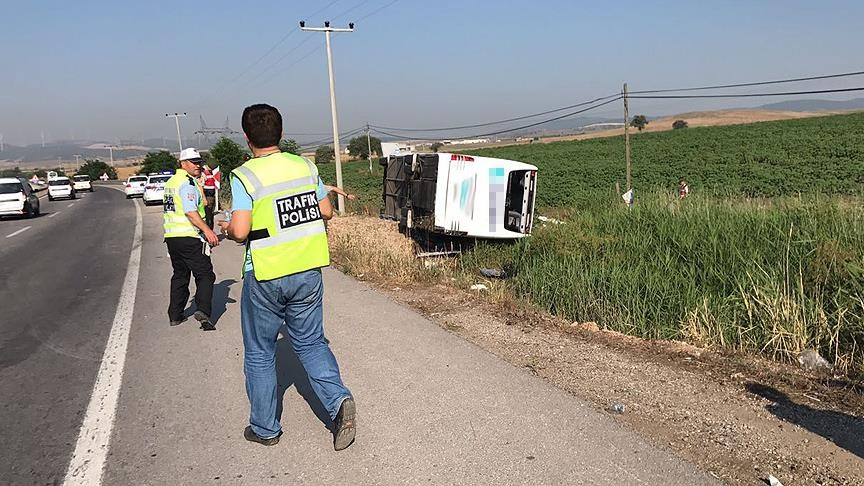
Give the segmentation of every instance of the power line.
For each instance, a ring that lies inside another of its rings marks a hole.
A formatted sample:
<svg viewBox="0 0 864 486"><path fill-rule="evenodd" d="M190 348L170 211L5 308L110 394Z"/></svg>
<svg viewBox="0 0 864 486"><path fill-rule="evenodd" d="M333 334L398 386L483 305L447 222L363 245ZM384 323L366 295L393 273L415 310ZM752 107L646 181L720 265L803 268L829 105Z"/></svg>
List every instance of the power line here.
<svg viewBox="0 0 864 486"><path fill-rule="evenodd" d="M191 106L196 107L204 103L208 99L221 93L230 85L235 83L248 74L253 67L257 65L269 55L295 32L300 30L295 28L286 34L262 55L231 80L223 84L211 94L202 97ZM311 39L307 37L292 47L274 62L270 63L262 70L257 72L246 85L247 87L271 71L291 54ZM371 0L362 0L357 4L345 10L332 18L340 18L344 16L369 2ZM364 20L399 1L394 0L369 12L358 20ZM319 50L320 46L304 55L284 68L280 73L301 62ZM334 0L304 18L308 18L320 14L341 0ZM272 77L255 86L260 88L275 79Z"/></svg>
<svg viewBox="0 0 864 486"><path fill-rule="evenodd" d="M262 78L264 74L270 71L300 47L312 38L307 36L303 41L296 45L277 60L266 67L264 70L259 72L250 82L250 83ZM279 72L283 72L298 64L322 48L318 45L316 48L308 52L290 64L286 66ZM347 9L332 18L336 19L344 17L349 13L367 3L370 0L362 0L361 2L352 7ZM276 75L271 77L257 85L258 88L266 85L276 79ZM396 2L391 3L373 11L373 13L379 11ZM367 14L363 19L367 18L371 14Z"/></svg>
<svg viewBox="0 0 864 486"><path fill-rule="evenodd" d="M327 132L283 132L283 136L321 136L328 135L331 133Z"/></svg>
<svg viewBox="0 0 864 486"><path fill-rule="evenodd" d="M325 46L319 45L313 49L309 51L305 54L290 64L284 66L280 72L284 72L295 66L312 55L316 53L321 50ZM260 88L272 82L278 78L275 76L271 76L261 82L254 87L256 88ZM311 39L311 36L306 38L307 41ZM335 39L332 40L335 42Z"/></svg>
<svg viewBox="0 0 864 486"><path fill-rule="evenodd" d="M507 128L507 129L491 132L466 136L467 138L478 137L484 137L522 130L562 119L589 111L602 107L618 100L622 99L622 95L616 95L614 98L608 99L598 104L591 106L538 122L517 127ZM381 134L403 139L407 139L408 137L398 135L381 130L373 127L373 131Z"/></svg>
<svg viewBox="0 0 864 486"><path fill-rule="evenodd" d="M327 142L332 142L333 139L331 135L330 137L306 143L301 145L301 148L309 148L320 145ZM353 135L355 135L365 130L365 126L345 132L340 133L339 138L341 140L345 139Z"/></svg>
<svg viewBox="0 0 864 486"><path fill-rule="evenodd" d="M648 93L663 93L681 91L691 91L777 84L848 77L853 76L864 75L864 71L803 77L779 80L684 88L652 90L631 91L627 98L640 99L668 99L757 97L833 93L843 92L864 91L864 88L849 88L762 93L721 94L693 95L648 95ZM449 131L495 125L558 112L603 101L611 102L622 98L621 94L616 94L543 112L490 122L450 127L428 128L399 128L374 125L369 125L379 133L400 138L406 137L387 132L389 130L400 132L426 132ZM550 119L516 128L507 129L476 136L488 136L528 128L571 116L580 112L574 112ZM588 109L593 109L608 103L604 103Z"/></svg>
<svg viewBox="0 0 864 486"><path fill-rule="evenodd" d="M747 87L788 83L839 78L864 75L864 71L851 72L836 74L812 76L786 79L766 81L719 85L682 88L668 89L649 90L631 91L630 94L642 94L657 93L678 92L733 88L742 87Z"/></svg>
<svg viewBox="0 0 864 486"><path fill-rule="evenodd" d="M295 28L286 33L281 39L274 44L261 56L244 69L232 80L228 84L238 81L254 67L270 54L293 34L299 31L296 27ZM319 14L341 0L333 0L325 6L317 10L313 13L309 15L310 17Z"/></svg>
<svg viewBox="0 0 864 486"><path fill-rule="evenodd" d="M331 19L335 24L337 20L341 20L342 18L347 16L347 14L355 10L369 2L371 0L362 0L362 1L353 7L331 18Z"/></svg>
<svg viewBox="0 0 864 486"><path fill-rule="evenodd" d="M845 92L864 91L864 87L856 87L854 88L846 88L818 90L797 91L783 92L757 93L723 94L695 95L644 95L628 96L628 98L639 99L685 99L708 98L735 98L758 97L778 96L834 93Z"/></svg>
<svg viewBox="0 0 864 486"><path fill-rule="evenodd" d="M218 87L212 94L204 96L194 103L192 106L197 106L209 98L219 94L228 86L238 81L250 72L251 69L257 65L290 37L290 36L299 31L296 27L289 31L275 43L262 55L243 69L232 79ZM342 0L333 0L323 7L308 16L316 15L326 10L333 5ZM259 77L257 75L255 79ZM304 40L301 44L306 41Z"/></svg>
<svg viewBox="0 0 864 486"><path fill-rule="evenodd" d="M306 37L300 42L296 45L290 49L278 59L275 62L271 63L267 66L248 82L251 84L260 79L271 70L273 69L281 62L291 54L297 50L301 47L311 39L310 37ZM266 82L271 80L272 78L266 81L261 84L266 84Z"/></svg>
<svg viewBox="0 0 864 486"><path fill-rule="evenodd" d="M362 17L361 17L355 22L360 22L381 11L391 6L399 1L400 0L392 0L392 1L370 12Z"/></svg>
<svg viewBox="0 0 864 486"><path fill-rule="evenodd" d="M522 120L535 117L559 112L615 98L616 99L620 98L621 94L614 94L583 102L542 112L507 119L484 123L451 127L437 128L428 128L424 129L414 128L405 129L372 125L369 125L374 128L379 128L387 130L394 130L408 132L425 132L448 131L471 128L476 128L501 124L509 122Z"/></svg>
<svg viewBox="0 0 864 486"><path fill-rule="evenodd" d="M253 82L259 79L265 74L287 58L290 54L294 52L311 39L311 37L306 37L306 38L289 50L274 62L269 64L264 70L259 72L249 83ZM361 2L352 7L345 10L333 17L334 18L340 18L344 16L368 2L370 0L362 0ZM290 65L289 67L294 65L312 54L308 53ZM326 9L320 9L313 14L302 18L308 18L318 14ZM300 29L295 28L291 32L299 31ZM266 84L269 80L262 83L262 85ZM337 2L333 1L330 5Z"/></svg>

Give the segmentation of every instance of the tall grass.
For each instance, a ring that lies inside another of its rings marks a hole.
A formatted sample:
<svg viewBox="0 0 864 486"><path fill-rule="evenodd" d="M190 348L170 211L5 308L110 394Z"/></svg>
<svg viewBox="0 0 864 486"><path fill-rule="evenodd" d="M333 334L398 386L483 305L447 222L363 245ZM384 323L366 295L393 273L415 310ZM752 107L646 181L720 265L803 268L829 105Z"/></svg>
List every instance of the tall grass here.
<svg viewBox="0 0 864 486"><path fill-rule="evenodd" d="M463 270L471 272L482 266L499 265L516 275L509 284L515 293L560 316L579 321L594 321L607 328L648 338L683 339L708 347L758 352L782 360L793 360L803 348L815 347L841 367L863 373L864 315L864 210L822 198L758 201L693 198L681 202L657 193L629 211L620 205L601 205L571 214L565 224L537 228L533 237L511 246L482 245L462 258Z"/></svg>

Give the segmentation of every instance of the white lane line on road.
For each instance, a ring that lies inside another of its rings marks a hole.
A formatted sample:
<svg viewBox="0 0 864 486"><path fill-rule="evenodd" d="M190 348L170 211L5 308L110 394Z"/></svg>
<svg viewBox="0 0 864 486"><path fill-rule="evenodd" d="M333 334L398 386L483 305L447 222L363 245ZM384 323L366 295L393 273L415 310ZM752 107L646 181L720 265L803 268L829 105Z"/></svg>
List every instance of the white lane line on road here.
<svg viewBox="0 0 864 486"><path fill-rule="evenodd" d="M27 226L6 236L6 238L10 238L22 233L31 228L31 226Z"/></svg>
<svg viewBox="0 0 864 486"><path fill-rule="evenodd" d="M123 375L130 328L134 309L140 265L142 242L142 215L140 203L135 200L136 214L135 232L125 278L110 333L83 422L81 427L73 454L64 479L64 485L78 485L97 486L101 484L109 447Z"/></svg>
<svg viewBox="0 0 864 486"><path fill-rule="evenodd" d="M70 207L70 208L74 206L74 203L70 203L66 206L69 207Z"/></svg>
<svg viewBox="0 0 864 486"><path fill-rule="evenodd" d="M48 216L49 219L55 217L58 213L59 215L60 211L56 212L55 212Z"/></svg>

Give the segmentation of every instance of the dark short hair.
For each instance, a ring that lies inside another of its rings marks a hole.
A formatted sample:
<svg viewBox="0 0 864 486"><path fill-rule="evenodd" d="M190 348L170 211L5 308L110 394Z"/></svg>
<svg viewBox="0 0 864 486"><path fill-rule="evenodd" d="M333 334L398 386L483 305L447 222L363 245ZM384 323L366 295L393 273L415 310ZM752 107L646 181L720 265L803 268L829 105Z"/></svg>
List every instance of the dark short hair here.
<svg viewBox="0 0 864 486"><path fill-rule="evenodd" d="M242 128L247 137L252 145L259 148L278 146L282 133L282 116L276 108L266 104L255 104L245 108L242 117Z"/></svg>

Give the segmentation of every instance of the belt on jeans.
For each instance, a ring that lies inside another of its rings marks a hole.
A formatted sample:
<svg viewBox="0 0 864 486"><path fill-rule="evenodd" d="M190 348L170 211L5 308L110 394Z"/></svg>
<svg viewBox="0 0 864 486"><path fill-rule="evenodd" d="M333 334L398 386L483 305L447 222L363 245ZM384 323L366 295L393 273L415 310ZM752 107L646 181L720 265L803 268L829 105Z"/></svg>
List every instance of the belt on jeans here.
<svg viewBox="0 0 864 486"><path fill-rule="evenodd" d="M247 241L253 241L270 237L269 231L266 227L261 229L253 230L248 234Z"/></svg>

